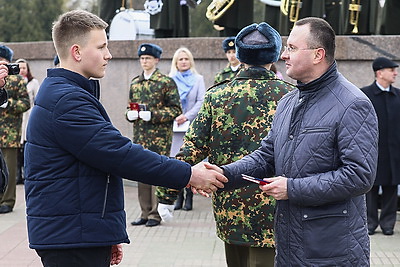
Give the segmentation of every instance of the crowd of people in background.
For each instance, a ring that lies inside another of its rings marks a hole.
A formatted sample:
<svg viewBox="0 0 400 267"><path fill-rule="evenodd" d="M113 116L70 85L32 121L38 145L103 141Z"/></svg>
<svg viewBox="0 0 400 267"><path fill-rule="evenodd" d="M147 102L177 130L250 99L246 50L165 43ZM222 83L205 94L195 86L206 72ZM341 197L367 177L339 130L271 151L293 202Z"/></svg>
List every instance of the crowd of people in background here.
<svg viewBox="0 0 400 267"><path fill-rule="evenodd" d="M163 74L158 67L164 50L154 42L143 42L136 48L141 70L136 70L130 84L125 86L129 96L124 116L133 129L132 137L124 137L112 124L99 99L99 79L105 75L105 67L112 56L107 46L106 23L97 16L85 11L71 11L62 15L53 27L53 40L57 53L56 68L49 69L42 85L34 78L28 61L22 58L16 60L20 73L4 78L5 67L0 67L1 98L8 99L0 107L0 148L9 173L8 184L4 191L0 190L0 213L11 213L16 202L16 183L25 183L29 244L41 258L43 265L72 264L74 257L86 258L79 266L108 266L122 261L122 243L130 242L126 230L122 178L137 181L141 216L130 225L152 227L172 221L174 210L194 211L193 193L211 196L217 235L224 243L227 266L368 266L370 254L369 235L373 235L379 225L384 235L393 235L396 220L399 159L397 155L400 122L396 115L400 105L400 89L393 86L399 65L388 58L379 57L371 64L376 80L369 86L358 88L339 73L335 57L335 33L330 24L321 18L309 17L298 20L294 25L284 47L280 34L269 23L252 24L242 28L236 36L229 36L222 41L221 50L226 56L228 64L215 74L214 85L206 89L204 78L196 69L193 53L184 46L178 48L173 55L169 74ZM13 62L13 51L5 45L0 45L0 64ZM284 81L275 64L281 58L285 63L287 75L297 82L296 86ZM241 178L243 174L258 178L258 184ZM379 189L383 197L378 201Z"/></svg>

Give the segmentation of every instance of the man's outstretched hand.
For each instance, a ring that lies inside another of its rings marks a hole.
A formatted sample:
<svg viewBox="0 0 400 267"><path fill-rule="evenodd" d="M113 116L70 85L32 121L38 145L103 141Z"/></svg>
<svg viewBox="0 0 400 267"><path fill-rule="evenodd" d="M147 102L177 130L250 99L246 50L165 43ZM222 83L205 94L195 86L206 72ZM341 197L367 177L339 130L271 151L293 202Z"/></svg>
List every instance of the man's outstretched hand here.
<svg viewBox="0 0 400 267"><path fill-rule="evenodd" d="M192 175L188 184L193 187L198 191L202 191L210 194L210 193L214 192L218 190L218 188L223 188L228 179L222 174L222 170L218 166L203 162L201 162L192 167Z"/></svg>

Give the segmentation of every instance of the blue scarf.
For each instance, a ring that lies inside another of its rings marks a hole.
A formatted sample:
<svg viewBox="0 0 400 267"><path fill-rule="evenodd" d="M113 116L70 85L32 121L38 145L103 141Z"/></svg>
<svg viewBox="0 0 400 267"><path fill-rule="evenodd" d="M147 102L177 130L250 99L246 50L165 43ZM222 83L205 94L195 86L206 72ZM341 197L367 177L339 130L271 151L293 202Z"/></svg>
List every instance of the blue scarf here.
<svg viewBox="0 0 400 267"><path fill-rule="evenodd" d="M191 70L186 70L188 71L181 72L177 71L177 73L172 77L175 82L176 82L178 89L183 110L185 111L187 106L187 96L194 85L196 80L196 76L193 74Z"/></svg>

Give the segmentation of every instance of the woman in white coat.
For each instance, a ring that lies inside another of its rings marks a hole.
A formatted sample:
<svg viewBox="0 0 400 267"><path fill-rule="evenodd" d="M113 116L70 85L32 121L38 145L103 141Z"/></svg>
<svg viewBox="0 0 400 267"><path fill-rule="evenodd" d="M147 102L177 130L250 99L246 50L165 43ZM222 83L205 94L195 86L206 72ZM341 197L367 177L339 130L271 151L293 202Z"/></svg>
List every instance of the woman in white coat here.
<svg viewBox="0 0 400 267"><path fill-rule="evenodd" d="M183 143L183 139L186 131L190 123L197 115L200 109L204 99L205 89L204 77L196 72L193 55L187 48L181 47L175 51L172 61L170 75L177 85L180 97L183 113L176 118L174 122L174 131L170 156L173 157L178 153ZM190 189L186 189L186 199L184 196L184 190L181 191L175 204L175 209L191 210L192 208L193 194ZM185 199L185 203L182 209L182 206Z"/></svg>

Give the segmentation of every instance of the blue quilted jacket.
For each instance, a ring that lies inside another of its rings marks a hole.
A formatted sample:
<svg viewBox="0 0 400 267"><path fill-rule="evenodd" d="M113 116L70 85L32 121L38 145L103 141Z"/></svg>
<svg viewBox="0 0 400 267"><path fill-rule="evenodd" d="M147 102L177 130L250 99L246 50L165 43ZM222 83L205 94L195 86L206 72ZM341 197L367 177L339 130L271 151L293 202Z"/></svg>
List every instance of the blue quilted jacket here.
<svg viewBox="0 0 400 267"><path fill-rule="evenodd" d="M144 149L139 145L134 144L120 133L111 123L104 108L96 97L99 88L98 81L89 80L78 74L64 69L49 69L47 77L42 84L36 99L30 118L27 131L27 144L25 150L25 188L28 231L30 247L36 249L48 249L105 246L129 242L126 230L126 216L124 210L124 197L122 177L154 185L160 185L180 189L188 183L191 173L190 165L177 160L173 160Z"/></svg>
<svg viewBox="0 0 400 267"><path fill-rule="evenodd" d="M377 163L378 123L372 104L364 94L337 72L335 63L325 74L311 83L298 85L299 90L295 90L283 97L278 105L271 130L259 149L241 160L223 167L226 174L230 180L223 190L242 185L240 174L245 173L257 177L285 176L287 179L288 200L277 201L275 217L276 253L276 266L369 266L370 245L367 230L365 195L373 185Z"/></svg>

